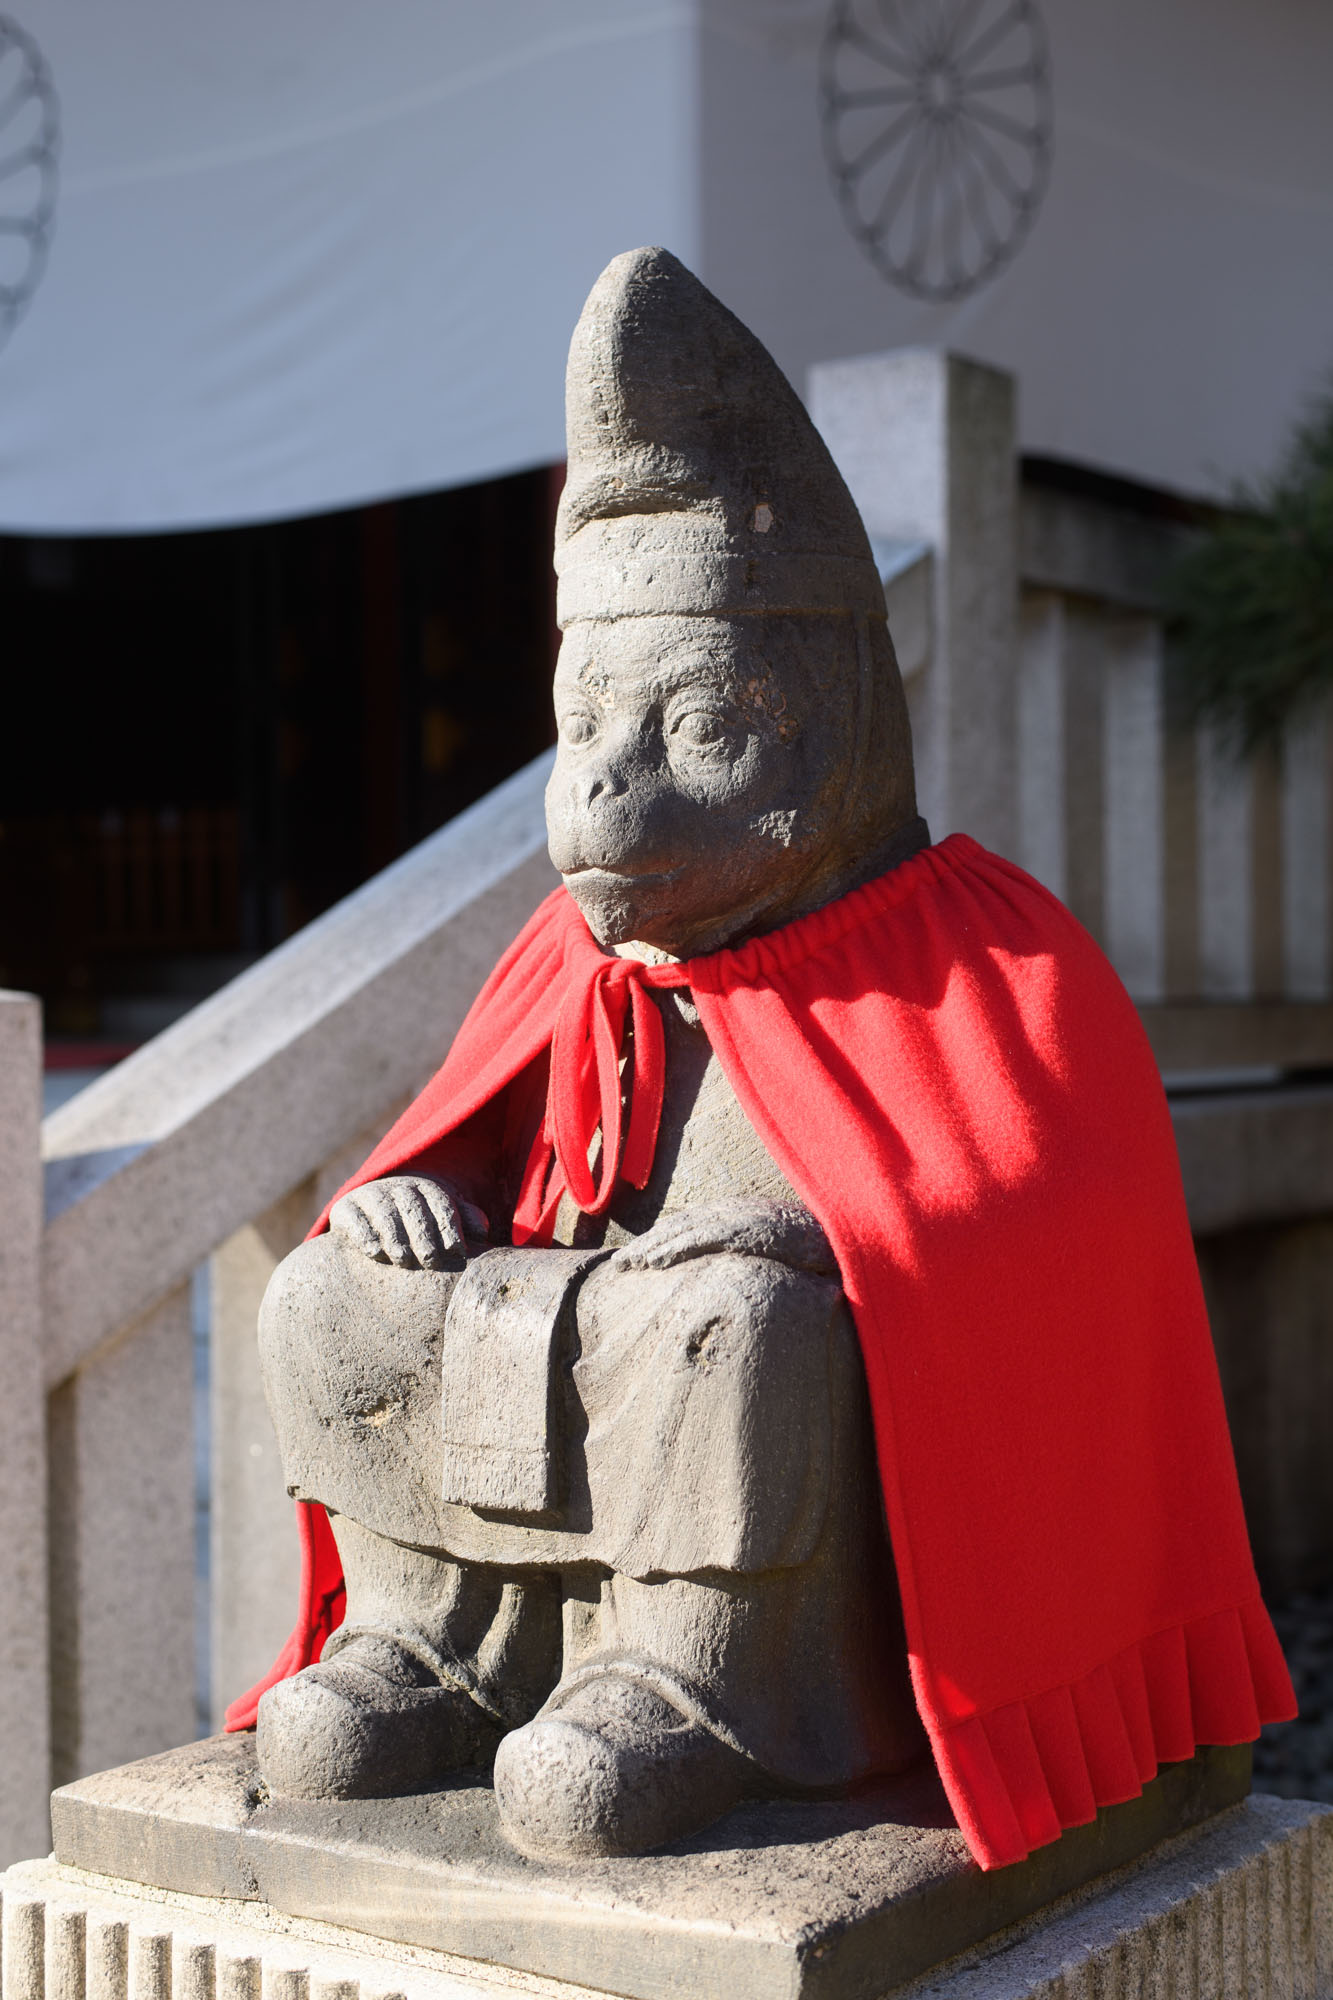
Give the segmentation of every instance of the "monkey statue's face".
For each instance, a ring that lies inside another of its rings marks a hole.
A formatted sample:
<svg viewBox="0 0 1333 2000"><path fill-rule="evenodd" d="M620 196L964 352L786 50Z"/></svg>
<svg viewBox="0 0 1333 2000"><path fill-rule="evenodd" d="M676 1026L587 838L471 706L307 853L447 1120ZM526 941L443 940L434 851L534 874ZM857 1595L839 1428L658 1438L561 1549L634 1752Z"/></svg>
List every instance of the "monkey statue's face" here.
<svg viewBox="0 0 1333 2000"><path fill-rule="evenodd" d="M856 636L850 617L656 615L577 623L565 635L554 681L559 748L546 799L551 856L598 941L608 947L633 939L683 958L774 926L824 898L817 889L847 859L834 852L856 751L858 720Z"/></svg>

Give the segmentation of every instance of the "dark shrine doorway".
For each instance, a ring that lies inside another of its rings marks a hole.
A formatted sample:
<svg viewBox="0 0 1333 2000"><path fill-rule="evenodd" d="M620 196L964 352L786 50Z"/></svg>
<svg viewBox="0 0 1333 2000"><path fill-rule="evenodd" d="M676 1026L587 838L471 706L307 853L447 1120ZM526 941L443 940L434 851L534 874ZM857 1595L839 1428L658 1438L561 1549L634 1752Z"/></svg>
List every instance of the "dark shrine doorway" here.
<svg viewBox="0 0 1333 2000"><path fill-rule="evenodd" d="M563 468L541 468L463 488L270 525L202 532L49 540L0 536L5 726L0 735L0 983L40 993L49 1034L102 1061L141 1041L487 791L553 741L549 687L556 642L550 536Z"/></svg>

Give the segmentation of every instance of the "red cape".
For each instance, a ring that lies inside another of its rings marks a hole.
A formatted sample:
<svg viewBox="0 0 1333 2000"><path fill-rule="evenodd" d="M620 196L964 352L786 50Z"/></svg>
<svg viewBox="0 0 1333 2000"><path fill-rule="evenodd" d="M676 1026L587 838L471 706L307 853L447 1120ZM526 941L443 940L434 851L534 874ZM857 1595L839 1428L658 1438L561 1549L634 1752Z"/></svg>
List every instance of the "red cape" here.
<svg viewBox="0 0 1333 2000"><path fill-rule="evenodd" d="M833 1244L863 1350L917 1703L957 1820L982 1867L1007 1864L1140 1790L1163 1762L1189 1758L1199 1744L1237 1744L1296 1712L1290 1682L1253 1570L1164 1093L1135 1009L1099 949L1060 903L1018 868L958 834L821 910L734 950L652 970L602 953L563 888L543 903L487 981L440 1071L347 1186L414 1166L442 1172L465 1160L479 1113L551 1050L551 1091L513 1234L540 1243L561 1185L572 1184L582 1207L604 1207L611 1187L592 1188L585 1144L601 1113L619 1126L615 1056L626 1009L634 1006L636 1070L629 1135L604 1150L640 1181L654 1140L662 1079L643 986L689 984L711 1044L750 1120ZM323 1509L305 1506L303 1618L266 1684L310 1661L341 1614L339 1563ZM259 1688L228 1712L231 1728L252 1723Z"/></svg>

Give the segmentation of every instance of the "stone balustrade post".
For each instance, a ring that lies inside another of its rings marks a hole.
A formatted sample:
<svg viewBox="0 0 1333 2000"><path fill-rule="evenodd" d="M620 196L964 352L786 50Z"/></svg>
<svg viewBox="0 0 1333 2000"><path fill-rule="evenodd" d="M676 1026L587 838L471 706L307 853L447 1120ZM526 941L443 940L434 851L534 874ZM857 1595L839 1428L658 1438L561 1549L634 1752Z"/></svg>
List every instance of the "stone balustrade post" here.
<svg viewBox="0 0 1333 2000"><path fill-rule="evenodd" d="M32 1853L45 1853L49 1844L48 1799L50 1784L45 1402L41 1352L40 1265L42 1194L40 1155L42 1045L40 1004L33 996L0 990L0 1384L0 1730L0 1868Z"/></svg>
<svg viewBox="0 0 1333 2000"><path fill-rule="evenodd" d="M263 1293L278 1263L302 1238L315 1210L308 1181L220 1245L210 1261L211 1562L210 1683L213 1728L221 1729L226 1706L258 1681L276 1656L294 1622L298 1597L299 1559L295 1521L264 1396L257 1341L257 1320Z"/></svg>
<svg viewBox="0 0 1333 2000"><path fill-rule="evenodd" d="M196 1733L195 1491L192 1321L189 1282L176 1287L138 1320L103 1343L50 1397L51 1687L53 1780L57 1784L189 1741Z"/></svg>
<svg viewBox="0 0 1333 2000"><path fill-rule="evenodd" d="M1018 785L1016 711L1018 564L1018 482L1014 379L1001 371L942 351L908 349L818 365L810 375L810 410L856 500L872 542L927 542L932 550L933 629L929 665L908 680L920 803L935 839L963 829L1004 854L1015 853Z"/></svg>

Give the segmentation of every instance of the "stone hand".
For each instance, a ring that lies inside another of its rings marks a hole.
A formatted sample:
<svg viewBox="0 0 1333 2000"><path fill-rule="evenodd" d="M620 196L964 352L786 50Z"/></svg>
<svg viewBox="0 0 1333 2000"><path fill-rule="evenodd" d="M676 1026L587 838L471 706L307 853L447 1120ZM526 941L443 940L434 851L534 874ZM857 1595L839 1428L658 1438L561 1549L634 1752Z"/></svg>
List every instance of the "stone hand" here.
<svg viewBox="0 0 1333 2000"><path fill-rule="evenodd" d="M721 1252L767 1257L815 1275L838 1277L838 1268L825 1235L813 1217L801 1206L761 1200L739 1199L696 1205L663 1215L651 1229L614 1253L607 1270L664 1269L698 1257Z"/></svg>
<svg viewBox="0 0 1333 2000"><path fill-rule="evenodd" d="M455 1196L440 1182L426 1175L409 1174L373 1181L340 1198L330 1213L330 1227L355 1249L368 1257L406 1269L440 1270L455 1267L466 1254L466 1237L484 1241L488 1231L487 1219L479 1209Z"/></svg>

